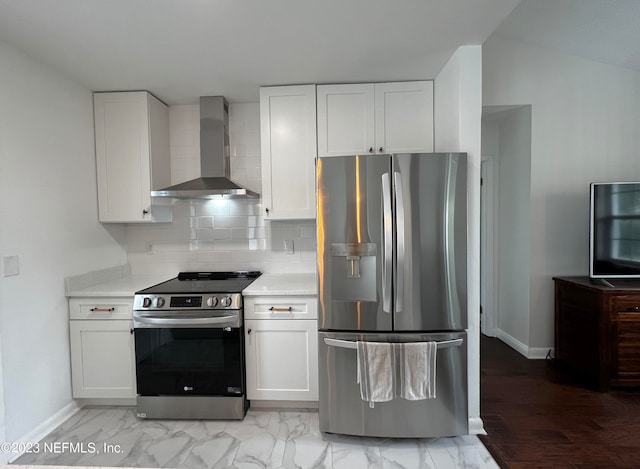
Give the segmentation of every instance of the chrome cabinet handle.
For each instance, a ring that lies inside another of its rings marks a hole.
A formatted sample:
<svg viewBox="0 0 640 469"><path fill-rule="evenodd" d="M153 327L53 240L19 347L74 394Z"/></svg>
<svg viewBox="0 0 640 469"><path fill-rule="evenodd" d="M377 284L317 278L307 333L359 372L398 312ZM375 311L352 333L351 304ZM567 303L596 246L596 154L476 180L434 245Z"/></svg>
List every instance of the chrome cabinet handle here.
<svg viewBox="0 0 640 469"><path fill-rule="evenodd" d="M94 307L89 310L92 312L111 312L115 311L115 307L105 308L98 307Z"/></svg>
<svg viewBox="0 0 640 469"><path fill-rule="evenodd" d="M391 288L393 264L393 240L392 213L390 179L390 173L384 173L382 176L382 184L383 226L382 234L383 240L382 246L383 250L382 273L382 290L383 312L391 313Z"/></svg>

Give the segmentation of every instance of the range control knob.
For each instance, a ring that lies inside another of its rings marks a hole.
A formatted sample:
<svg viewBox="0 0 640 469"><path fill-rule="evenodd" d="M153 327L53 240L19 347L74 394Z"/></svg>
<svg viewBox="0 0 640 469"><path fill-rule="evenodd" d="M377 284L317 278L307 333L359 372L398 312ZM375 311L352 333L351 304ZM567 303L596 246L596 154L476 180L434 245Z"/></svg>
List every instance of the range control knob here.
<svg viewBox="0 0 640 469"><path fill-rule="evenodd" d="M207 300L207 306L210 307L215 307L218 303L218 298L214 296L213 297L209 297Z"/></svg>
<svg viewBox="0 0 640 469"><path fill-rule="evenodd" d="M231 305L232 301L231 297L227 296L226 297L222 297L220 301L222 305L222 306L227 307Z"/></svg>
<svg viewBox="0 0 640 469"><path fill-rule="evenodd" d="M145 308L147 308L151 306L152 302L151 298L145 297L144 299L143 297L143 302L142 306Z"/></svg>
<svg viewBox="0 0 640 469"><path fill-rule="evenodd" d="M161 297L159 297L155 299L155 307L159 308L163 307L165 303L165 299Z"/></svg>

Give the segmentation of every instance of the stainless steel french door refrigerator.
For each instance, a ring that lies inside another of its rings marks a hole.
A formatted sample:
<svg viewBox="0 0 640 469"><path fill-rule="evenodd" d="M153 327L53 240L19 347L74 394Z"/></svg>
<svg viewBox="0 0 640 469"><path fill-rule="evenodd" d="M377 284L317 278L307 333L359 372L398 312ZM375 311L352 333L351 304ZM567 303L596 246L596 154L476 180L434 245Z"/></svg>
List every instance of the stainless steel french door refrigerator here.
<svg viewBox="0 0 640 469"><path fill-rule="evenodd" d="M319 406L320 430L324 432L383 437L431 437L461 435L468 433L467 380L467 159L464 153L371 155L317 158L318 217L317 221L319 304ZM437 342L435 398L412 400L398 398L373 404L362 400L357 379L356 342Z"/></svg>

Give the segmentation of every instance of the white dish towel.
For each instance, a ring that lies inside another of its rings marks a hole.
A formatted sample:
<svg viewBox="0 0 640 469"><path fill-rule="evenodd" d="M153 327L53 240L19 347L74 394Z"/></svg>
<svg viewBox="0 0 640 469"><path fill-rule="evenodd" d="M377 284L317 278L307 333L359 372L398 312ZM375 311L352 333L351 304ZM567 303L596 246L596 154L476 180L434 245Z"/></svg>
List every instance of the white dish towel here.
<svg viewBox="0 0 640 469"><path fill-rule="evenodd" d="M403 343L393 344L396 349L395 354L397 358L398 388L397 396L409 400L418 400L436 398L436 358L437 346L436 342L431 341L429 342Z"/></svg>
<svg viewBox="0 0 640 469"><path fill-rule="evenodd" d="M357 381L360 386L361 400L369 402L369 406L373 407L375 402L385 402L394 399L394 371L393 348L391 343L373 342L369 342L357 341Z"/></svg>
<svg viewBox="0 0 640 469"><path fill-rule="evenodd" d="M436 358L437 346L436 342L397 343L371 342L357 341L357 382L360 386L361 399L369 403L369 407L374 407L374 403L390 401L395 397L399 397L409 400L431 399L436 397Z"/></svg>

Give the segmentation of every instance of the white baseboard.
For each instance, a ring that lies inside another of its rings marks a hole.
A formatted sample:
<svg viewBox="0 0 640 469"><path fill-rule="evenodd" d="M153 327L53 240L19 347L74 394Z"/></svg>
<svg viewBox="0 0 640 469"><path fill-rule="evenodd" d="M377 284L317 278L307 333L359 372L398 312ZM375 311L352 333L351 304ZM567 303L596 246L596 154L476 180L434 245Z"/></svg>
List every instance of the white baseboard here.
<svg viewBox="0 0 640 469"><path fill-rule="evenodd" d="M530 348L529 347L528 358L533 359L546 359L549 353L552 358L554 355L554 349L552 348L532 348L534 347Z"/></svg>
<svg viewBox="0 0 640 469"><path fill-rule="evenodd" d="M525 357L529 359L545 359L549 352L550 348L529 347L501 329L497 329L496 337L498 338ZM551 354L553 355L553 350L551 347Z"/></svg>
<svg viewBox="0 0 640 469"><path fill-rule="evenodd" d="M250 400L250 408L254 409L267 410L290 409L309 409L318 410L318 401L286 401L264 400Z"/></svg>
<svg viewBox="0 0 640 469"><path fill-rule="evenodd" d="M484 428L482 419L479 417L470 417L468 422L469 428L469 434L472 435L476 435L480 434L485 435L487 434Z"/></svg>
<svg viewBox="0 0 640 469"><path fill-rule="evenodd" d="M31 431L16 440L18 442L38 442L50 433L56 428L80 410L82 408L74 401L72 401L39 425ZM22 453L12 453L8 462L11 463L24 454Z"/></svg>
<svg viewBox="0 0 640 469"><path fill-rule="evenodd" d="M137 403L136 398L86 398L82 399L76 399L76 401L80 407L91 406L128 406L126 407L136 406Z"/></svg>

